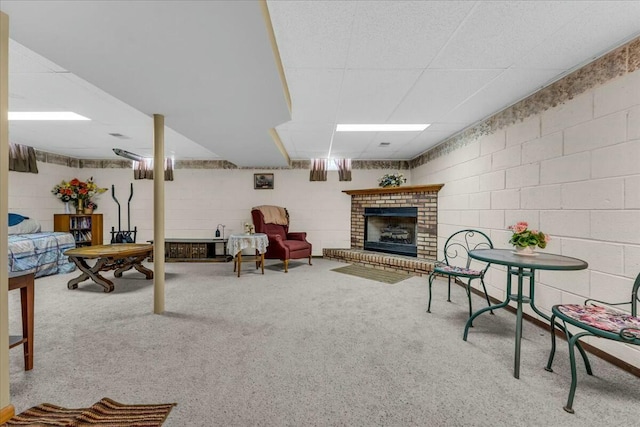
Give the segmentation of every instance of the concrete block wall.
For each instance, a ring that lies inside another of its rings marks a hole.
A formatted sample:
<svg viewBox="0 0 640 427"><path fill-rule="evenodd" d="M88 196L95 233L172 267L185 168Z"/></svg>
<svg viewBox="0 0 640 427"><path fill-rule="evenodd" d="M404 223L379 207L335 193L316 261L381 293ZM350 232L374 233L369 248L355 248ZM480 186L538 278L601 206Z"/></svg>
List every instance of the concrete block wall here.
<svg viewBox="0 0 640 427"><path fill-rule="evenodd" d="M634 71L601 83L573 98L490 133L470 138L462 148L454 149L412 169L413 185L445 183L440 193L438 242L440 256L445 238L459 229L470 227L477 228L489 234L497 248L510 248L508 226L519 221L528 221L531 227L551 234L552 240L545 251L581 258L589 263L588 270L571 272L538 271L536 279L536 300L538 307L549 314L552 305L560 303L582 303L587 298L628 302L633 281L640 272L640 71ZM636 347L593 340L592 344L635 366L640 368L640 350ZM489 294L497 298L505 298L506 269L495 266L488 275Z"/></svg>
<svg viewBox="0 0 640 427"><path fill-rule="evenodd" d="M175 169L173 181L165 183L165 234L167 238L200 238L213 237L218 224L225 224L225 235L242 232L244 222L252 222L250 211L253 206L268 204L283 206L289 210L291 221L291 231L306 231L308 240L313 244L313 256L321 256L323 248L350 248L350 225L351 197L341 191L349 189L377 188L379 178L386 173L396 173L398 170L372 169L357 169L352 172L352 182L339 182L336 171L329 171L326 182L310 182L308 169L269 170L274 174L274 190L254 190L252 174L266 171L250 169ZM79 168L38 162L39 174L9 172L9 211L32 217L40 221L44 231L53 231L53 213L64 213L64 205L50 193L56 183L76 177L85 180L92 176L98 185L110 190L95 199L99 206L96 212L103 214L105 244L110 242L112 226L118 231L118 209L111 196L111 185L115 185L116 196L121 204L121 229L127 229L127 202L130 192L130 183L134 184L134 195L132 199L130 225L138 228L137 242L153 239L153 180L133 180L133 171L119 168Z"/></svg>

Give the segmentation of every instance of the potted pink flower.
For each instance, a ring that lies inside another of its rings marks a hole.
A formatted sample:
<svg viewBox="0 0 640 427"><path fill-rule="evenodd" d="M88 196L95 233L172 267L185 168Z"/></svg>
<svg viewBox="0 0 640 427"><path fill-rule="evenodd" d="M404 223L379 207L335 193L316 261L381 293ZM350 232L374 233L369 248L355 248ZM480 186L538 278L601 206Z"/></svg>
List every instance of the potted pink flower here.
<svg viewBox="0 0 640 427"><path fill-rule="evenodd" d="M513 233L509 241L509 243L513 245L518 252L522 254L532 254L537 246L542 249L546 248L547 244L551 239L549 235L537 230L530 230L527 222L522 221L508 227Z"/></svg>

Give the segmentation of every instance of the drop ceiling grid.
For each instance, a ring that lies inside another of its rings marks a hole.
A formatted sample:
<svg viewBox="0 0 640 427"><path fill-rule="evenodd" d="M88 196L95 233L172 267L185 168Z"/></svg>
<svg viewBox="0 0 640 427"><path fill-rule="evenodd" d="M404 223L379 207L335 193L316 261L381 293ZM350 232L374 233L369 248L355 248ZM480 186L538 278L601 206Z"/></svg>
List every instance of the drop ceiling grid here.
<svg viewBox="0 0 640 427"><path fill-rule="evenodd" d="M501 72L496 70L426 70L421 76L411 91L398 106L389 119L390 122L411 123L430 123L441 120L459 104L497 76Z"/></svg>
<svg viewBox="0 0 640 427"><path fill-rule="evenodd" d="M95 116L91 138L78 131L77 147L97 140L96 150L111 156L106 130L132 135L132 140L123 141L134 147L151 147L151 141L136 131L137 123L144 127L152 120L139 106L164 105L168 125L178 124L183 135L166 136L166 152L172 143L177 158L213 156L246 165L260 160L280 162L267 149L278 152L263 128L242 133L243 123L250 121L257 127L277 127L291 158L315 157L328 150L336 118L374 119L389 122L429 122L433 126L410 140L399 135L385 151L393 159L406 158L408 152L421 153L434 144L523 97L549 80L581 64L638 33L640 2L502 2L498 1L460 2L339 1L267 2L293 100L293 121L289 121L285 104L261 103L260 99L282 99L280 81L272 85L273 69L252 65L257 58L273 60L271 50L260 48L248 57L237 57L259 35L257 45L265 47L264 26L254 2L190 2L188 6L165 1L149 15L146 8L152 2L121 3L71 2L58 6L4 0L1 8L10 12L14 34L22 35L23 56L39 58L34 65L20 59L12 63L17 68L47 75L49 69L65 70L23 46L31 46L53 59L57 52L87 71L96 66L112 77L111 83L134 84L132 91L138 91L152 75L147 69L166 64L152 58L142 44L163 23L181 16L180 22L215 22L225 15L224 25L194 26L184 29L169 47L178 49L179 66L174 71L171 90L147 93L134 108L116 99L123 87L110 85L110 95L72 74L65 74L77 84L67 86L69 91L61 102L61 89L38 83L23 90L32 96L54 91L37 104L65 107L81 101L83 110ZM378 135L354 136L335 139L333 152L349 153L351 158L379 158ZM114 23L123 29L113 36L104 31L105 16L127 15ZM105 50L116 40L137 45L110 57ZM30 98L11 90L11 105L29 107ZM27 130L10 124L10 133L38 140L33 127ZM207 129L196 129L187 117L202 116ZM435 56L435 60L411 86L407 75L420 72ZM230 62L252 73L234 72L219 65ZM203 40L209 29L218 29L224 35ZM238 19L232 8L242 9L248 19ZM217 81L223 83L217 91L204 87ZM86 50L76 41L78 33L87 41ZM41 145L53 139L41 134ZM230 37L234 30L247 37ZM197 52L216 52L204 58ZM236 59L224 61L228 53ZM199 16L187 16L200 9ZM187 138L197 139L201 147ZM96 26L91 20L102 19ZM398 78L389 77L396 70ZM224 43L212 45L214 39Z"/></svg>
<svg viewBox="0 0 640 427"><path fill-rule="evenodd" d="M351 69L346 71L339 99L340 103L337 116L337 123L386 123L393 112L415 83L421 72L420 70L409 70Z"/></svg>
<svg viewBox="0 0 640 427"><path fill-rule="evenodd" d="M287 136L288 144L292 148L289 152L290 157L295 158L304 158L303 153L316 152L325 152L324 157L326 157L330 147L332 131L331 127L325 127L324 129L320 129L309 132L304 132L293 130L284 131Z"/></svg>
<svg viewBox="0 0 640 427"><path fill-rule="evenodd" d="M515 103L515 98L520 93L524 93L523 98L530 94L535 92L548 83L563 70L526 69L511 69L506 71L463 102L449 113L444 120L446 121L465 122L470 123L485 118L487 111L499 111Z"/></svg>
<svg viewBox="0 0 640 427"><path fill-rule="evenodd" d="M285 69L292 68L332 68L343 69L346 63L349 39L357 2L291 2L269 1L268 5L280 53Z"/></svg>
<svg viewBox="0 0 640 427"><path fill-rule="evenodd" d="M397 153L409 144L420 135L420 132L377 132L370 143L362 153L371 153L379 159L386 158L397 160L407 160L412 157L398 157ZM389 145L381 146L382 142L389 142ZM414 151L415 155L419 154ZM381 155L385 155L385 157L381 157Z"/></svg>
<svg viewBox="0 0 640 427"><path fill-rule="evenodd" d="M544 38L544 34L555 31L565 22L573 17L582 7L579 2L557 2L553 1L537 2L503 1L505 2L490 1L492 2L478 2L468 18L448 43L439 56L431 63L430 68L459 69L488 69L493 68L504 69L509 67L523 54L539 44Z"/></svg>
<svg viewBox="0 0 640 427"><path fill-rule="evenodd" d="M414 139L401 147L393 154L398 158L409 160L414 158L421 154L428 149L436 145L456 132L432 132L430 133L425 131Z"/></svg>
<svg viewBox="0 0 640 427"><path fill-rule="evenodd" d="M547 68L563 69L568 70L585 63L607 52L611 48L640 35L640 1L617 2L615 9L605 2L593 3L576 14L576 16L557 31L549 34L540 44L514 63L514 68L539 68L541 63Z"/></svg>

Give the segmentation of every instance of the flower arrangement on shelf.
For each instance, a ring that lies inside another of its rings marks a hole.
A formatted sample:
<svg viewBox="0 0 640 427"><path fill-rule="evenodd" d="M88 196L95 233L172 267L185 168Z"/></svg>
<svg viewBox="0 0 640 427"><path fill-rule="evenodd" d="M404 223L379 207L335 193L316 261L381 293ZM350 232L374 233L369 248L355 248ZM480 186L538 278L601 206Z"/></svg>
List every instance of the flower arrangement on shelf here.
<svg viewBox="0 0 640 427"><path fill-rule="evenodd" d="M398 173L396 174L386 174L379 178L379 187L395 187L399 186L407 181L403 174Z"/></svg>
<svg viewBox="0 0 640 427"><path fill-rule="evenodd" d="M245 222L244 224L244 228L245 234L255 234L255 228L254 224L249 223Z"/></svg>
<svg viewBox="0 0 640 427"><path fill-rule="evenodd" d="M85 182L75 178L69 181L63 181L53 187L52 192L57 198L64 202L70 202L77 206L91 204L94 206L93 209L97 208L97 204L90 199L97 195L106 192L108 188L100 188L94 182L92 176Z"/></svg>
<svg viewBox="0 0 640 427"><path fill-rule="evenodd" d="M522 221L508 227L513 233L509 241L510 244L514 245L516 249L521 248L538 247L542 249L546 248L547 244L551 239L549 235L537 230L529 230L527 222Z"/></svg>

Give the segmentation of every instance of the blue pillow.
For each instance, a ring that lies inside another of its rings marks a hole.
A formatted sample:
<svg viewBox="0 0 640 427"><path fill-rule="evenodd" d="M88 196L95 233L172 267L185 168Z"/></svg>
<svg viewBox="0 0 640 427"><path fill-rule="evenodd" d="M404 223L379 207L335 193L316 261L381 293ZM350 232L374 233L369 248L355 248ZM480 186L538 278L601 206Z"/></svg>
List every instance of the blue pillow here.
<svg viewBox="0 0 640 427"><path fill-rule="evenodd" d="M9 213L8 216L8 226L12 226L16 225L29 218L18 214Z"/></svg>

